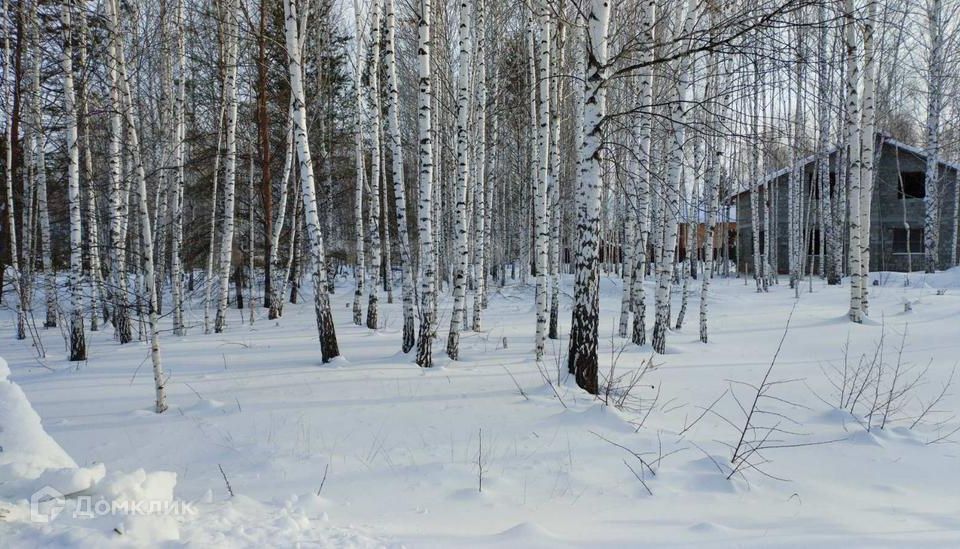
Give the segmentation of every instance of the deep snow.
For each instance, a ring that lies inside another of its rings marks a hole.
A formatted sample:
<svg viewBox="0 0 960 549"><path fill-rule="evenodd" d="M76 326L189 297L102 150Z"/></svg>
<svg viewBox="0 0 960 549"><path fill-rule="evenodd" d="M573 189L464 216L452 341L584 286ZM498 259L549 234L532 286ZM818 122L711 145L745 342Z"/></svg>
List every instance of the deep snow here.
<svg viewBox="0 0 960 549"><path fill-rule="evenodd" d="M242 321L250 313L231 310L227 333L203 335L199 300L186 315L195 324L184 338L162 334L163 362L167 371L170 411L159 416L151 412L153 392L146 344L117 345L110 329L91 334L89 362L68 364L59 329L41 332L49 355L40 364L28 342L15 341L12 311L0 311L0 353L10 364L10 380L0 384L0 546L186 544L197 547L278 546L561 546L565 545L724 546L957 546L960 542L960 461L954 437L928 444L960 426L960 381L914 429L908 428L919 411L940 394L960 356L960 270L926 276L874 275L884 286L871 286L871 319L857 326L845 320L848 287L831 288L818 281L796 301L784 280L767 294L756 294L752 280L716 278L711 285L709 345L699 343L695 292L682 330L669 333L668 350L638 382L622 410L590 398L562 376L566 340L548 343L545 363L533 362L533 289L512 282L491 295L482 333L463 333L460 362L450 363L435 343L437 367L425 372L400 353L400 298L391 306L381 297L381 331L351 325L349 280L332 297L343 358L321 365L311 298L287 307L280 322L268 321L263 309L252 326ZM849 337L848 365L872 357L883 332L886 369L879 393L886 391L905 328L901 381L924 377L900 399L884 429L865 430L863 415L838 410L835 387ZM795 303L796 308L770 379L775 381L756 424L781 429L766 442L786 447L763 451L758 468L728 479L731 451L753 392L769 366ZM651 352L614 337L622 288L619 279L605 275L601 284L601 370L604 377L615 360L617 376L640 368ZM194 513L72 517L79 495L107 501L191 501ZM27 500L38 486L57 483L68 496L65 510L47 525L30 522ZM569 328L570 278L565 278L561 328ZM445 341L450 301L441 302L440 342Z"/></svg>

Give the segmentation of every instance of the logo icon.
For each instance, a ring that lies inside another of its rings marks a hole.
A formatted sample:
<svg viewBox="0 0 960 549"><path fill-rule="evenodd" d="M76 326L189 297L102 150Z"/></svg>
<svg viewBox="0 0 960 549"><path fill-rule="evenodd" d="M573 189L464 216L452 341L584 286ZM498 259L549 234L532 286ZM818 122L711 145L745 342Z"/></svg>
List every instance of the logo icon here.
<svg viewBox="0 0 960 549"><path fill-rule="evenodd" d="M49 486L44 486L33 494L30 499L30 521L37 523L47 523L55 519L63 510L65 506L65 502L64 495L59 491Z"/></svg>

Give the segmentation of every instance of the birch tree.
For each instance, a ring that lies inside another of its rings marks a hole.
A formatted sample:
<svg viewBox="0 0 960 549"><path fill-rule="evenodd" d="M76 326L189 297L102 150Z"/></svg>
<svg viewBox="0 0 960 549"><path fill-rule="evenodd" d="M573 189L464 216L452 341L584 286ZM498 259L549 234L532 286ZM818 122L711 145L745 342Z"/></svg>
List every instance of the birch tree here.
<svg viewBox="0 0 960 549"><path fill-rule="evenodd" d="M584 209L577 228L579 251L576 267L568 368L575 376L578 386L592 394L598 394L598 359L597 352L599 315L598 276L600 212L602 187L602 130L606 109L606 96L608 31L612 1L608 0L590 0L587 13L586 70L583 101L583 140L579 147L581 181L578 196L578 207Z"/></svg>
<svg viewBox="0 0 960 549"><path fill-rule="evenodd" d="M848 192L849 242L850 298L849 319L860 324L863 320L862 301L863 293L861 235L862 220L861 181L862 176L861 123L860 101L858 87L860 78L855 13L853 0L844 0L844 27L846 51L846 124L849 188Z"/></svg>
<svg viewBox="0 0 960 549"><path fill-rule="evenodd" d="M157 287L155 283L153 239L147 192L146 173L141 156L139 135L137 128L137 117L134 111L134 101L129 78L126 71L124 50L119 31L119 12L116 0L106 0L108 28L111 44L111 51L117 52L116 65L120 83L120 105L114 106L122 112L128 130L130 156L133 164L134 176L137 183L136 188L142 267L142 279L146 287L147 299L147 311L149 319L149 340L155 390L155 413L162 413L167 409L165 388L166 378L163 369L160 351Z"/></svg>
<svg viewBox="0 0 960 549"><path fill-rule="evenodd" d="M860 313L865 316L869 314L869 285L872 209L872 202L874 182L874 169L876 138L876 111L875 107L876 73L876 56L874 31L875 27L877 2L872 0L867 3L867 10L863 32L864 58L862 109L861 163L860 226L861 235L860 240Z"/></svg>
<svg viewBox="0 0 960 549"><path fill-rule="evenodd" d="M268 319L280 318L282 312L285 276L286 272L280 261L279 247L281 234L283 230L288 199L294 152L294 137L291 108L288 108L286 128L286 148L280 188L281 192L276 216L273 222L270 238L271 242L269 249L269 262L271 266L270 275L273 279L270 287L269 308ZM299 219L294 218L291 224L291 236Z"/></svg>
<svg viewBox="0 0 960 549"><path fill-rule="evenodd" d="M433 98L431 75L431 27L432 13L430 0L418 0L418 108L417 123L419 150L418 159L419 173L418 177L419 199L418 220L420 275L420 322L416 363L422 367L432 367L432 340L434 333L436 264L434 256L433 231L433 177L434 173L433 156L432 118Z"/></svg>
<svg viewBox="0 0 960 549"><path fill-rule="evenodd" d="M362 325L363 315L361 302L364 292L364 284L366 273L364 262L364 236L363 199L365 179L364 144L364 117L365 109L362 82L362 76L364 68L364 41L365 32L360 7L358 0L354 0L356 47L354 69L354 94L356 109L354 120L354 149L355 171L354 209L355 262L354 267L355 289L353 303L353 323L358 326Z"/></svg>
<svg viewBox="0 0 960 549"><path fill-rule="evenodd" d="M409 352L414 346L414 286L412 253L407 225L407 208L404 175L403 153L399 121L399 85L397 75L396 46L396 17L394 0L386 0L386 28L384 59L387 78L387 90L388 102L387 109L388 141L391 157L391 168L395 201L395 211L402 275L403 325L402 348L403 353Z"/></svg>
<svg viewBox="0 0 960 549"><path fill-rule="evenodd" d="M817 131L818 156L816 169L821 200L819 218L825 245L824 264L822 268L825 272L828 284L833 285L840 285L840 265L837 260L842 251L842 245L839 240L839 231L835 222L833 194L839 190L839 184L836 191L830 185L830 158L829 151L831 122L830 111L830 73L827 55L829 32L828 20L830 16L826 2L819 5L819 22L820 26L817 53Z"/></svg>
<svg viewBox="0 0 960 549"><path fill-rule="evenodd" d="M533 121L538 122L537 151L537 170L534 212L535 216L536 250L536 333L535 352L538 360L543 357L548 321L548 284L550 224L547 216L548 190L550 176L549 167L550 148L551 60L551 18L547 1L543 0L536 17L539 28L539 56L537 85L539 92L539 114Z"/></svg>
<svg viewBox="0 0 960 549"><path fill-rule="evenodd" d="M105 294L101 266L101 256L99 213L97 209L97 195L94 184L93 156L90 138L89 85L90 78L88 74L80 83L78 97L79 137L82 143L81 149L83 154L83 179L88 193L85 204L86 224L85 238L87 251L89 279L91 287L91 303L90 326L91 332L99 331L99 315L101 311L106 315L107 308L104 299ZM88 49L89 33L86 9L79 9L78 14L80 32L78 42L78 62L81 67L88 67Z"/></svg>
<svg viewBox="0 0 960 549"><path fill-rule="evenodd" d="M446 352L452 360L459 360L459 333L466 320L466 284L469 256L467 224L467 204L470 169L470 147L468 126L470 113L471 36L471 10L467 0L460 0L459 53L457 80L457 106L456 151L457 173L455 192L454 232L456 239L453 291L454 302L451 317Z"/></svg>
<svg viewBox="0 0 960 549"><path fill-rule="evenodd" d="M368 232L370 243L370 284L368 290L368 305L366 321L367 328L374 330L378 328L378 309L382 248L380 236L381 225L380 188L382 157L382 148L380 136L381 118L380 85L379 75L381 50L380 6L381 0L373 0L371 8L371 34L369 80L367 90L372 131L370 133L372 143L370 149L371 164L369 192L369 212Z"/></svg>
<svg viewBox="0 0 960 549"><path fill-rule="evenodd" d="M936 271L938 260L937 253L939 242L939 204L938 200L939 186L939 137L944 85L943 16L943 0L926 0L927 31L929 36L929 48L927 70L927 97L926 140L924 151L926 159L924 205L924 268L928 274ZM952 246L956 250L956 241Z"/></svg>
<svg viewBox="0 0 960 549"><path fill-rule="evenodd" d="M186 335L186 327L183 316L184 300L182 256L183 241L183 198L185 190L184 174L185 170L185 90L186 68L185 45L183 22L183 0L176 0L173 25L174 31L173 89L174 97L173 152L174 168L171 203L171 261L173 334L180 336Z"/></svg>
<svg viewBox="0 0 960 549"><path fill-rule="evenodd" d="M4 48L3 69L4 79L2 84L5 142L5 169L6 205L8 247L14 279L14 291L17 297L17 330L16 337L21 340L26 338L26 311L27 307L24 303L23 283L18 258L16 220L14 208L14 193L12 168L13 164L12 145L13 134L12 129L11 87L15 85L11 60L8 22L9 0L4 0L2 14L3 26Z"/></svg>
<svg viewBox="0 0 960 549"><path fill-rule="evenodd" d="M57 291L56 274L53 268L51 233L49 210L47 180L47 164L46 155L47 143L43 109L42 82L42 56L41 38L39 29L38 14L33 13L30 24L33 40L37 48L33 59L32 100L35 151L34 156L35 171L33 189L37 203L37 218L39 218L41 254L41 262L44 273L45 315L44 328L57 327ZM25 271L32 271L31 265L27 264ZM23 286L29 285L28 280Z"/></svg>
<svg viewBox="0 0 960 549"><path fill-rule="evenodd" d="M238 56L238 35L236 19L238 9L237 0L225 0L223 16L225 47L225 78L224 93L226 124L225 132L226 138L226 148L224 158L223 219L219 258L219 296L214 326L214 332L222 333L226 325L226 312L229 294L229 279L233 247L235 220L235 191L237 175L237 121L238 101L237 78Z"/></svg>
<svg viewBox="0 0 960 549"><path fill-rule="evenodd" d="M487 232L489 228L489 207L487 197L486 112L487 90L485 0L474 0L475 20L474 32L476 37L476 59L477 71L475 87L477 91L476 106L476 141L475 145L477 152L475 167L476 178L473 186L475 194L474 204L475 214L475 280L476 284L472 322L472 329L475 333L482 330L482 309L486 307L487 272L488 268L487 255L488 251Z"/></svg>
<svg viewBox="0 0 960 549"><path fill-rule="evenodd" d="M62 58L64 109L66 116L66 148L68 156L67 192L70 223L70 288L71 302L70 325L70 361L84 361L87 357L83 318L83 277L82 254L83 247L79 171L79 151L77 113L74 86L72 55L72 27L71 22L72 0L64 0L61 4L61 21L64 44Z"/></svg>
<svg viewBox="0 0 960 549"><path fill-rule="evenodd" d="M636 135L638 162L638 171L635 190L637 206L635 228L639 237L635 256L636 264L634 269L633 322L631 341L637 345L644 345L646 341L646 300L643 284L646 272L650 230L649 205L651 174L653 168L651 160L653 83L653 72L649 65L654 56L654 44L656 24L656 0L643 1L641 21L645 48L642 59L647 63L639 72L639 108L641 113Z"/></svg>
<svg viewBox="0 0 960 549"><path fill-rule="evenodd" d="M312 264L315 300L315 310L321 346L322 361L327 362L340 355L327 289L324 243L317 206L313 167L307 130L307 120L303 82L303 70L301 60L301 29L304 23L298 20L295 0L283 0L285 24L285 43L288 61L288 70L291 88L292 114L300 177L304 219L306 225Z"/></svg>
<svg viewBox="0 0 960 549"><path fill-rule="evenodd" d="M707 144L708 152L707 167L703 195L706 212L706 224L703 247L704 259L704 267L701 284L699 326L699 334L701 343L708 343L708 304L710 283L715 271L714 250L714 239L719 207L721 171L724 165L724 145L721 139L723 125L726 119L729 99L727 65L728 60L722 58L719 54L711 53L709 61L710 71L707 84L709 92L706 97L713 97L711 108L713 112L707 116L711 118L708 128ZM711 24L715 27L723 15L722 7L715 6L710 9Z"/></svg>
<svg viewBox="0 0 960 549"><path fill-rule="evenodd" d="M107 56L107 66L109 75L111 108L110 113L109 147L110 191L110 262L113 298L111 319L117 340L122 344L132 341L132 328L130 322L128 303L128 279L126 271L126 228L129 181L123 177L123 156L121 150L123 135L123 112L122 86L119 61L123 46L118 34L119 30L111 26L112 31L109 40ZM114 9L113 0L109 0L104 4L110 10ZM108 10L107 24L113 26L113 20Z"/></svg>
<svg viewBox="0 0 960 549"><path fill-rule="evenodd" d="M670 150L666 179L663 184L664 192L664 205L663 214L666 218L663 247L657 267L656 315L651 343L654 351L661 354L666 351L666 333L670 323L670 293L673 276L675 249L678 237L679 193L681 178L683 174L685 130L690 89L690 84L688 72L690 60L685 56L679 59L677 65L676 83L672 88L671 110L668 143ZM688 0L683 19L681 36L689 36L695 20L695 0Z"/></svg>

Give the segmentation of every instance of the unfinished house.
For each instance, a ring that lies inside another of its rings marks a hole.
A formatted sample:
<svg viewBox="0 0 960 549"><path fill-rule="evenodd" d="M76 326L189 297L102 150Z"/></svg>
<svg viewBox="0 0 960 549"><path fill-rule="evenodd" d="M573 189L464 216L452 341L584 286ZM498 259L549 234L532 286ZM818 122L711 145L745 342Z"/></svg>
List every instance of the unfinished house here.
<svg viewBox="0 0 960 549"><path fill-rule="evenodd" d="M923 270L924 215L926 157L923 150L879 134L872 204L870 244L871 250L870 271L911 271ZM794 169L802 169L804 183L802 213L806 249L805 272L819 273L824 256L820 221L817 155L803 158L799 163L767 174L760 186L769 185L769 197L762 193L761 200L769 198L771 204L770 229L774 244L768 261L780 273L787 273L789 268L788 241L788 182ZM957 176L960 164L941 161L939 167L939 218L938 269L951 267L954 228L957 222ZM753 234L750 192L744 191L731 197L730 202L736 207L737 229L737 269L743 273L754 273ZM835 189L838 173L844 174L844 170L838 170L838 162L843 160L837 148L829 150L829 180L831 190ZM844 210L842 232L844 272L846 271L848 236L847 216ZM761 250L765 248L766 232L763 225L760 229Z"/></svg>

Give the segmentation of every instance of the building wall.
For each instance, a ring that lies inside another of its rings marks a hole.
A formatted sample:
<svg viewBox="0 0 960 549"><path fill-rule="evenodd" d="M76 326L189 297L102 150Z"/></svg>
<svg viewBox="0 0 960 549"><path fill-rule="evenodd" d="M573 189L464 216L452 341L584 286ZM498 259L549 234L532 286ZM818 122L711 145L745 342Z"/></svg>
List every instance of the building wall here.
<svg viewBox="0 0 960 549"><path fill-rule="evenodd" d="M924 202L922 198L899 199L899 172L925 172L925 159L911 152L885 143L876 164L875 181L871 211L871 231L870 240L871 252L870 271L902 271L923 269L923 250L912 250L910 255L893 252L894 229L904 228L904 218L912 230L922 230L924 221ZM942 196L940 222L939 263L941 269L950 265L953 225L956 221L954 195L957 183L957 171L941 165L940 191ZM781 273L788 273L788 207L787 190L789 175L785 174L778 177L771 186L774 209L772 228L776 244L777 271ZM749 193L744 192L736 197L738 232L739 272L753 272L753 255L752 224ZM805 166L804 219L809 219L817 227L817 211L808 212L810 197L810 182L817 165L812 162ZM831 154L831 171L836 173L837 154ZM843 241L845 248L849 240L845 223ZM814 269L819 270L819 255L814 260ZM846 266L846 252L843 260Z"/></svg>

